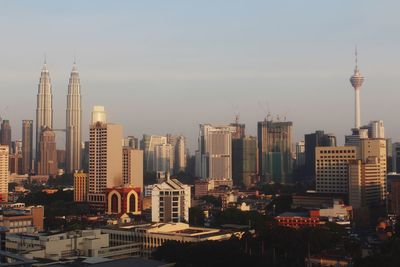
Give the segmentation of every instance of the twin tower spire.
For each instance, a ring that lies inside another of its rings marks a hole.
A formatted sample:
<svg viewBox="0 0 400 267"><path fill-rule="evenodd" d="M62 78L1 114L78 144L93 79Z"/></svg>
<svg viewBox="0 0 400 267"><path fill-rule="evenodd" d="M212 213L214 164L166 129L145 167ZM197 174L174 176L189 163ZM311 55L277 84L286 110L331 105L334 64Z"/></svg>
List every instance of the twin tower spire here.
<svg viewBox="0 0 400 267"><path fill-rule="evenodd" d="M68 87L66 117L66 126L65 130L66 134L66 172L70 173L81 169L81 146L82 136L81 127L82 119L81 96L81 91L79 74L74 59L74 62L70 76ZM52 88L50 76L45 59L45 61L42 69L38 87L36 117L36 161L39 157L39 147L40 135L43 129L48 128L55 130L53 126L53 101Z"/></svg>

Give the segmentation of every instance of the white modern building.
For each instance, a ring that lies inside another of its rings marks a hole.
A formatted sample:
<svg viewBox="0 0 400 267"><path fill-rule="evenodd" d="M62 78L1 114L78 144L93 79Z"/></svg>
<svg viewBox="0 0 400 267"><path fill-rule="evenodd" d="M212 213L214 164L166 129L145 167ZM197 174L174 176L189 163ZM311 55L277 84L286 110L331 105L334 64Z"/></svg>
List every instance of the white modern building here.
<svg viewBox="0 0 400 267"><path fill-rule="evenodd" d="M152 222L162 222L166 223L171 222L189 222L189 209L191 206L191 190L190 186L183 184L176 179L171 179L167 175L167 179L163 182L153 185L151 196L152 208Z"/></svg>
<svg viewBox="0 0 400 267"><path fill-rule="evenodd" d="M87 257L120 258L118 257L140 256L141 246L139 243L132 243L119 246L110 247L109 233L102 233L100 229L96 229L94 230L82 230L50 235L44 234L7 234L6 239L6 247L7 251L21 254L29 258L34 258L52 260L59 260L78 256Z"/></svg>
<svg viewBox="0 0 400 267"><path fill-rule="evenodd" d="M159 145L155 146L154 151L153 163L154 169L152 170L156 172L167 173L167 172L171 173L173 172L174 160L174 147L170 144L161 144L163 145Z"/></svg>
<svg viewBox="0 0 400 267"><path fill-rule="evenodd" d="M200 169L195 172L202 178L213 181L215 186L224 185L232 186L232 135L237 129L233 126L202 124L200 127L200 131L198 149L196 156L196 167Z"/></svg>

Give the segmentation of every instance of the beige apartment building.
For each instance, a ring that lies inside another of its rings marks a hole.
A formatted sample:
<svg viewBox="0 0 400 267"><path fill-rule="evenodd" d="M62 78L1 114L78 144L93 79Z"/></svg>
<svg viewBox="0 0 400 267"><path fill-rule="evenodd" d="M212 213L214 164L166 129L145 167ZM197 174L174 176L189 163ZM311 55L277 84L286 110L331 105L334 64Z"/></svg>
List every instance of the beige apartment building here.
<svg viewBox="0 0 400 267"><path fill-rule="evenodd" d="M111 124L104 121L94 121L90 128L89 157L89 173L88 200L93 208L105 210L106 198L105 194L107 188L111 188L123 185L122 172L122 148L121 141L123 138L123 133L122 126L117 124Z"/></svg>
<svg viewBox="0 0 400 267"><path fill-rule="evenodd" d="M144 157L143 150L134 149L129 147L123 147L123 184L134 187L139 187L143 191L143 161Z"/></svg>
<svg viewBox="0 0 400 267"><path fill-rule="evenodd" d="M357 159L357 148L353 146L340 146L336 147L316 147L316 189L318 193L340 193L338 194L348 193L349 175L349 162Z"/></svg>
<svg viewBox="0 0 400 267"><path fill-rule="evenodd" d="M358 159L350 162L349 169L349 202L354 208L369 207L369 206L381 204L386 198L387 185L386 180L386 139L360 139L359 154Z"/></svg>

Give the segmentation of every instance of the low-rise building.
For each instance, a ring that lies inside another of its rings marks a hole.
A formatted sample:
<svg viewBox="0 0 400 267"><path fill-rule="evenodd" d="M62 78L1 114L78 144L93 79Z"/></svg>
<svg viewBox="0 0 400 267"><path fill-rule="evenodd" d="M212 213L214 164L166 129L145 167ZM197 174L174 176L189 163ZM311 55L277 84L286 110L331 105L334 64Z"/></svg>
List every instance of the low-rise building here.
<svg viewBox="0 0 400 267"><path fill-rule="evenodd" d="M133 242L119 246L110 247L109 243L109 235L105 233L102 233L100 229L96 229L94 230L83 230L64 233L52 234L8 234L6 237L6 250L12 252L22 254L30 258L46 259L51 260L58 260L71 257L83 256L86 257L118 257L140 256L141 245Z"/></svg>
<svg viewBox="0 0 400 267"><path fill-rule="evenodd" d="M152 212L152 222L162 222L166 223L173 222L189 222L189 209L191 206L191 190L190 186L183 184L176 179L170 179L168 174L167 179L160 183L153 186L151 198L152 198L152 202L151 206Z"/></svg>
<svg viewBox="0 0 400 267"><path fill-rule="evenodd" d="M0 226L8 228L10 233L21 233L29 231L39 231L43 230L44 226L43 222L44 218L44 206L30 206L32 207L17 209L5 209L0 212Z"/></svg>
<svg viewBox="0 0 400 267"><path fill-rule="evenodd" d="M311 217L309 213L307 212L285 212L275 217L276 222L277 221L278 225L288 227L294 228L307 227L315 227L320 225L320 221L319 217Z"/></svg>
<svg viewBox="0 0 400 267"><path fill-rule="evenodd" d="M233 236L241 237L245 233L241 230L226 230L207 228L193 227L183 223L156 223L158 224L134 225L123 227L111 227L102 229L102 232L110 235L110 245L115 246L119 246L132 243L133 242L139 242L142 244L143 252L143 256L149 256L154 249L160 246L167 241L192 242L198 242L210 240L225 240L229 239Z"/></svg>

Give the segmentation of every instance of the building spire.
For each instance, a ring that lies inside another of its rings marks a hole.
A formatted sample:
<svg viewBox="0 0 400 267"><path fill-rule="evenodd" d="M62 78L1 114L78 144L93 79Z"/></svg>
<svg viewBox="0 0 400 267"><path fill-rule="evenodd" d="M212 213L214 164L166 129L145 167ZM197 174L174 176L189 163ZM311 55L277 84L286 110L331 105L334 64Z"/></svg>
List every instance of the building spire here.
<svg viewBox="0 0 400 267"><path fill-rule="evenodd" d="M355 47L355 73L359 72L358 67L358 57L357 44Z"/></svg>

